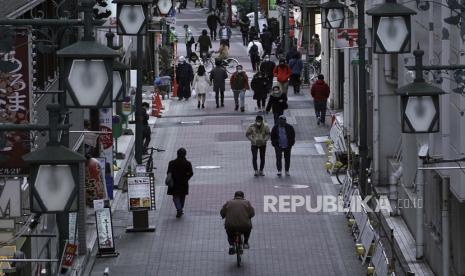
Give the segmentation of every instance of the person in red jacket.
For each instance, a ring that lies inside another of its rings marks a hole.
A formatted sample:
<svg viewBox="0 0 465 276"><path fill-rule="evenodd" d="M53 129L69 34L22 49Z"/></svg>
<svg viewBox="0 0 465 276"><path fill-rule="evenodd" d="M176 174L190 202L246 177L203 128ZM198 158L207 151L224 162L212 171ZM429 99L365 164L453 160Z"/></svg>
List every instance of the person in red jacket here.
<svg viewBox="0 0 465 276"><path fill-rule="evenodd" d="M277 78L278 84L280 91L287 95L289 79L292 73L292 71L288 65L286 63L285 59L280 59L279 61L279 65L274 68L273 73L276 78Z"/></svg>
<svg viewBox="0 0 465 276"><path fill-rule="evenodd" d="M330 90L328 85L324 82L324 77L321 73L319 76L318 74L318 80L312 85L311 90L311 94L314 100L314 107L317 119L317 124L320 125L320 123L325 124L325 118L327 106L327 100L330 94Z"/></svg>

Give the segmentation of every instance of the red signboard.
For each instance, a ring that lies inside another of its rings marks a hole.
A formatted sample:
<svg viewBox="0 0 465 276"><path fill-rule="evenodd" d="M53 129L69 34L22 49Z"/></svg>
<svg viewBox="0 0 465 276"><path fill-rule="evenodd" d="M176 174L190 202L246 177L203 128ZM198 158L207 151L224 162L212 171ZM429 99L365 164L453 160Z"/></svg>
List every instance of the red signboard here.
<svg viewBox="0 0 465 276"><path fill-rule="evenodd" d="M68 269L72 267L74 260L77 254L77 245L75 244L68 244L70 243L66 244L65 250L63 256L61 268L64 269Z"/></svg>
<svg viewBox="0 0 465 276"><path fill-rule="evenodd" d="M335 43L337 48L354 47L358 46L357 45L358 33L358 29L337 29L336 32L336 43Z"/></svg>
<svg viewBox="0 0 465 276"><path fill-rule="evenodd" d="M13 48L9 50L1 50L0 56L2 57L0 68L0 123L26 124L30 122L31 95L30 90L30 36L26 30L17 30L15 35ZM0 164L0 175L23 175L28 173L24 162L21 157L30 151L30 134L26 131L6 131L0 133L0 154L8 157L8 160Z"/></svg>

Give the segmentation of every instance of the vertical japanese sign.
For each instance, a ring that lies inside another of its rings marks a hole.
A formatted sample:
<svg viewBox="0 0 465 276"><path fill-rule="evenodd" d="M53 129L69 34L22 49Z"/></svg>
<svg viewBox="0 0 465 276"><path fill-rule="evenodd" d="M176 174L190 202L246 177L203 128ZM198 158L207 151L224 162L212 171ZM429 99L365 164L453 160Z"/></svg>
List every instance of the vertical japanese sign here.
<svg viewBox="0 0 465 276"><path fill-rule="evenodd" d="M108 200L94 200L94 206L96 221L98 251L97 256L100 257L114 257L119 255L115 250L114 238L113 231L112 217L110 205Z"/></svg>
<svg viewBox="0 0 465 276"><path fill-rule="evenodd" d="M110 199L113 199L112 189L113 185L113 147L112 124L112 108L102 108L99 115L100 119L100 129L102 132L106 132L106 134L101 134L99 140L103 149L103 156L106 160L106 166L102 167L109 169L105 173L104 179L106 180L106 185Z"/></svg>
<svg viewBox="0 0 465 276"><path fill-rule="evenodd" d="M268 0L268 10L271 11L275 11L277 8L277 1L275 0Z"/></svg>
<svg viewBox="0 0 465 276"><path fill-rule="evenodd" d="M15 31L11 31L11 40L9 41L8 34L4 34L5 38L0 48L0 123L26 124L30 122L31 93L30 92L30 75L31 69L29 57L31 56L30 49L30 35L27 30L19 30ZM0 176L6 176L23 175L28 173L24 162L21 157L31 150L29 132L25 131L6 131L0 133L0 154L7 156L9 158L7 161L0 163ZM11 45L7 44L11 41Z"/></svg>

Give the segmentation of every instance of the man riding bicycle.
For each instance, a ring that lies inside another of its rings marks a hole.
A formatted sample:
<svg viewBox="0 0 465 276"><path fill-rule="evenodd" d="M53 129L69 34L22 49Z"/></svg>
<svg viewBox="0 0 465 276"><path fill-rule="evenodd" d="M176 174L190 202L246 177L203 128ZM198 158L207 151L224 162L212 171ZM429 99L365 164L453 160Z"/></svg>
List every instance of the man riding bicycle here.
<svg viewBox="0 0 465 276"><path fill-rule="evenodd" d="M234 193L234 199L227 201L222 208L220 212L222 218L225 219L225 227L228 238L229 246L229 254L231 255L235 254L234 242L234 238L236 233L240 233L244 235L244 242L243 249L249 249L248 241L251 233L252 227L251 218L254 217L255 213L254 209L249 201L244 199L244 194L241 190Z"/></svg>

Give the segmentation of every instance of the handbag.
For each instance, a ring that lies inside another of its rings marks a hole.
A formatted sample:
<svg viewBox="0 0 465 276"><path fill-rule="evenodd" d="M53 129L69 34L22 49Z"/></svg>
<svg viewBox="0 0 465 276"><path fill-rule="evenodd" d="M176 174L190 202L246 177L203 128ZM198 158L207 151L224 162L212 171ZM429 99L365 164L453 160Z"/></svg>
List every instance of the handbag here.
<svg viewBox="0 0 465 276"><path fill-rule="evenodd" d="M170 189L174 187L174 181L172 177L172 173L170 171L169 174L168 172L165 180L165 183L168 187Z"/></svg>

